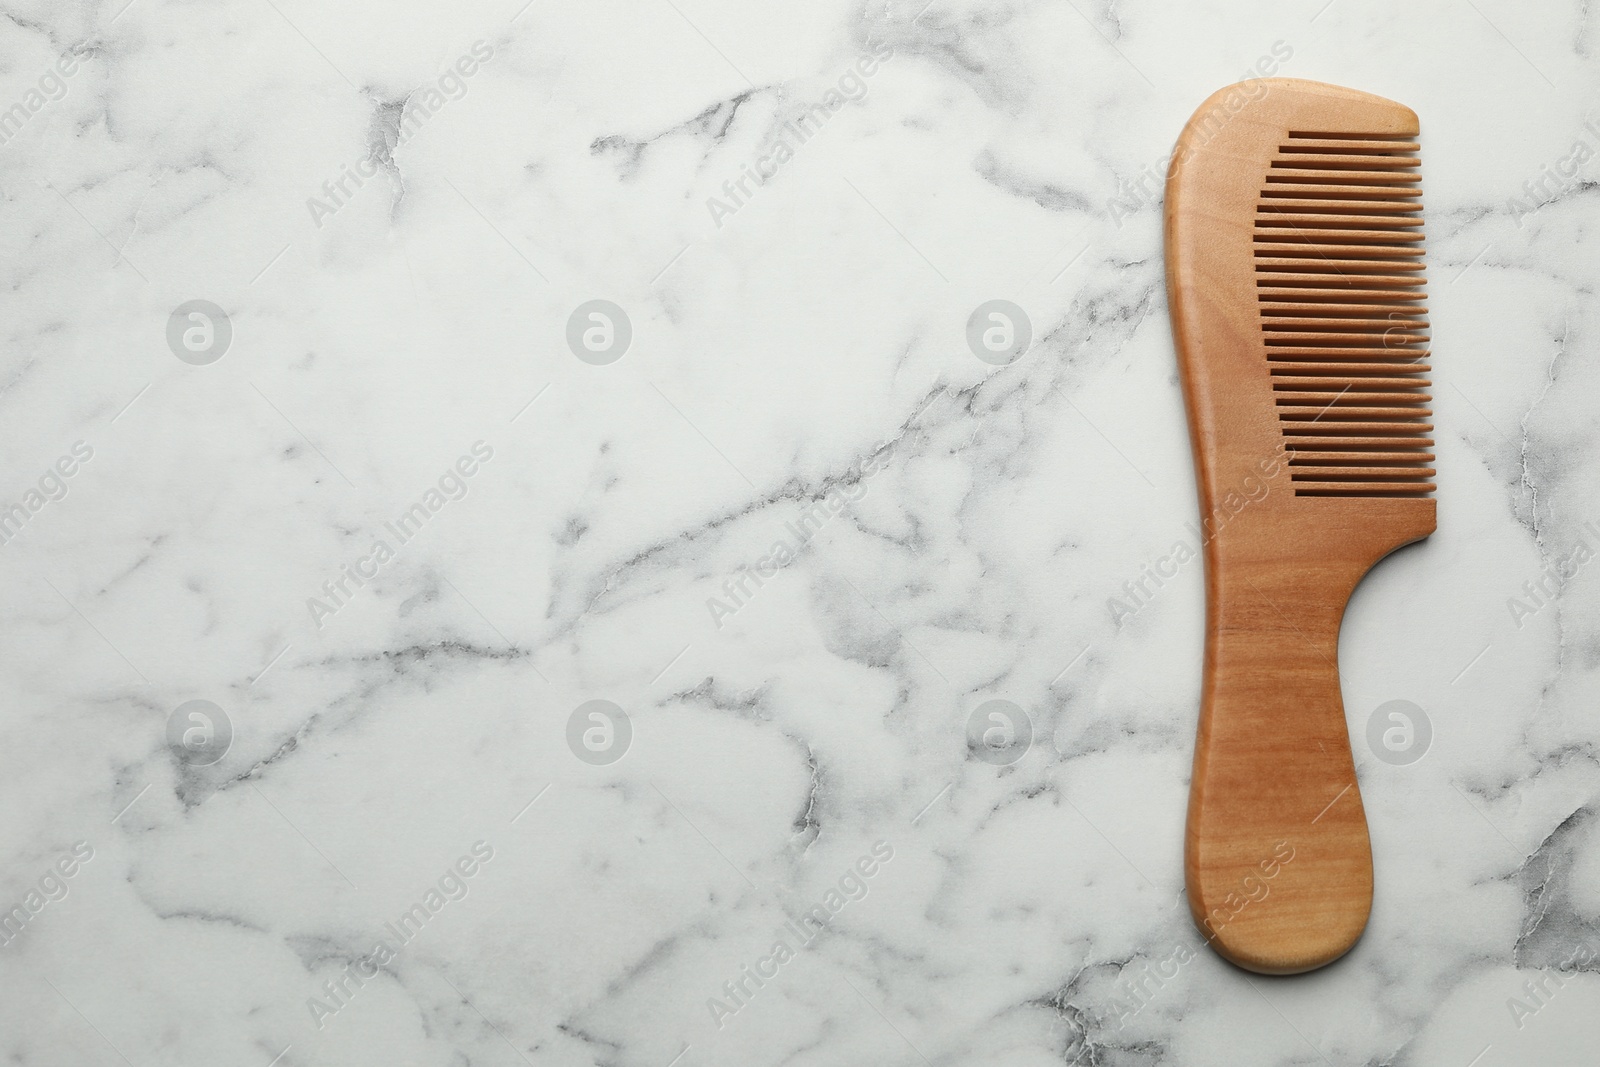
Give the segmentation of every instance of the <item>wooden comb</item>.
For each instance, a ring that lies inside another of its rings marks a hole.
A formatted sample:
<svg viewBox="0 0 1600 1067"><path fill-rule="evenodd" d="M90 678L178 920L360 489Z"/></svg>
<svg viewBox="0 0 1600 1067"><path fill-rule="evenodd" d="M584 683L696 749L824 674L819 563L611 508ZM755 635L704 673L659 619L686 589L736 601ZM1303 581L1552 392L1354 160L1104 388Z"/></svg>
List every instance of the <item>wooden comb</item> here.
<svg viewBox="0 0 1600 1067"><path fill-rule="evenodd" d="M1189 418L1205 533L1207 612L1203 691L1188 814L1184 872L1193 919L1220 955L1254 972L1285 975L1323 966L1349 951L1366 926L1373 888L1371 851L1341 697L1337 657L1341 618L1355 586L1379 558L1435 530L1419 172L1418 117L1399 103L1350 89L1295 79L1261 79L1222 90L1203 103L1179 137L1166 184L1165 229L1169 303Z"/></svg>

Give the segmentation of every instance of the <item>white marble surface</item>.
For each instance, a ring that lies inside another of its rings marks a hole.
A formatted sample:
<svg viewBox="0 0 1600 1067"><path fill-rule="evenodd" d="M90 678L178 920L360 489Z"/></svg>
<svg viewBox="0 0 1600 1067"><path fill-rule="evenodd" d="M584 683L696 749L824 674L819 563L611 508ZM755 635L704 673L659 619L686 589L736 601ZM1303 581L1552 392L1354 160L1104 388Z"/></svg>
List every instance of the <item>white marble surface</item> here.
<svg viewBox="0 0 1600 1067"><path fill-rule="evenodd" d="M1580 568L1548 606L1517 620L1507 603L1600 524L1598 259L1600 26L1588 4L1306 2L1200 6L1041 0L790 4L670 0L446 4L14 0L0 22L3 228L0 507L23 507L0 553L0 902L28 916L0 949L0 1062L21 1065L583 1065L1592 1064L1600 1036L1600 964L1564 964L1600 944L1600 568ZM1119 628L1107 600L1182 537L1197 508L1164 297L1158 201L1137 191L1200 99L1275 54L1280 74L1348 84L1407 102L1421 114L1438 385L1439 532L1382 565L1356 594L1342 639L1347 702L1377 856L1378 896L1367 936L1340 964L1298 980L1246 976L1199 947L1180 901L1182 819L1198 697L1202 571L1191 563ZM966 317L992 297L1026 308L1035 340L1021 360L997 370L967 350ZM991 698L1027 708L1037 736L1017 764L997 768L968 752L967 717ZM1433 722L1432 748L1408 767L1379 762L1363 740L1369 715L1387 700L1414 701ZM568 316L594 298L625 308L633 339L620 361L592 366L567 350ZM626 709L632 737L620 761L592 766L566 742L573 709L598 698ZM233 334L223 358L201 366L174 357L167 319L191 299L224 308ZM167 745L169 718L188 700L212 701L232 725L231 747L207 767ZM785 159L771 157L787 123L840 87L851 97ZM732 611L709 609L742 567L768 571ZM805 945L782 925L819 904L837 911ZM386 525L420 502L427 521L402 544ZM389 928L417 903L423 917L402 945ZM707 206L758 165L770 180ZM802 542L790 530L817 501L819 529Z"/></svg>

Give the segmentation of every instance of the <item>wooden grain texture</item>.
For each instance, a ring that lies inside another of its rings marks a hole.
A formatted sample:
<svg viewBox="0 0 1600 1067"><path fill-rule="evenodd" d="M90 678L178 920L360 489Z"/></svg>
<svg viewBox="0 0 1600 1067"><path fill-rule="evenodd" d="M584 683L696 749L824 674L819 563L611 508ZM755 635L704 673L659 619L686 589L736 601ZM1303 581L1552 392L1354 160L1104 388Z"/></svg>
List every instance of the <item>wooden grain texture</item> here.
<svg viewBox="0 0 1600 1067"><path fill-rule="evenodd" d="M1339 629L1351 591L1376 561L1435 529L1416 115L1396 102L1348 89L1293 79L1265 79L1222 90L1201 106L1180 136L1166 186L1166 250L1170 308L1190 423L1206 541L1207 617L1203 689L1186 834L1185 879L1193 918L1218 953L1242 967L1271 975L1324 966L1350 950L1365 928L1373 892L1372 856L1341 695L1337 662Z"/></svg>

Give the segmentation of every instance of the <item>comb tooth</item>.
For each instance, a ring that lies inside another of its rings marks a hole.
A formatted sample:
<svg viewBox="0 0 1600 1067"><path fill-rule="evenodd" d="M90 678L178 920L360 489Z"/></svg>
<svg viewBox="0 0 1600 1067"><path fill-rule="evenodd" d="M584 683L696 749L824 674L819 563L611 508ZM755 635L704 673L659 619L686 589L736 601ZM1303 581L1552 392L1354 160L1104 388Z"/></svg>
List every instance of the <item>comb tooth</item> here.
<svg viewBox="0 0 1600 1067"><path fill-rule="evenodd" d="M1336 274L1278 271L1263 268L1259 257L1257 261L1258 288L1289 288L1326 293L1331 299L1339 290L1384 290L1398 299L1421 299L1424 295L1414 287L1425 285L1425 279L1417 276L1384 276L1354 277Z"/></svg>
<svg viewBox="0 0 1600 1067"><path fill-rule="evenodd" d="M1314 254L1331 258L1353 258L1352 253L1381 258L1422 254L1420 249L1406 247L1422 240L1420 232L1399 230L1369 230L1309 229L1298 227L1260 229L1254 237L1258 251L1281 252L1281 246L1303 246Z"/></svg>
<svg viewBox="0 0 1600 1067"><path fill-rule="evenodd" d="M1290 467L1302 466L1314 468L1336 464L1355 465L1404 465L1422 462L1431 462L1436 458L1433 453L1425 451L1324 451L1296 450L1290 454Z"/></svg>
<svg viewBox="0 0 1600 1067"><path fill-rule="evenodd" d="M1318 132L1314 131L1291 131L1287 134L1291 141L1284 148L1291 148L1308 140L1333 139L1366 142L1377 142L1393 145L1394 142L1411 142L1416 135L1384 132L1374 133L1359 131ZM1416 145L1406 145L1411 149L1415 151Z"/></svg>
<svg viewBox="0 0 1600 1067"><path fill-rule="evenodd" d="M1296 232L1306 230L1351 229L1407 232L1422 225L1421 219L1410 213L1386 215L1349 212L1343 213L1312 209L1308 210L1263 210L1256 223L1258 229L1285 228ZM1412 235L1410 239L1420 239L1420 235Z"/></svg>
<svg viewBox="0 0 1600 1067"><path fill-rule="evenodd" d="M1375 386L1380 382L1415 382L1419 386L1426 387L1433 383L1417 376L1435 369L1425 363L1408 363L1402 366L1388 366L1383 363L1273 363L1272 376L1280 382L1292 382L1298 386L1299 382L1309 381L1326 382L1345 382L1354 380L1365 390L1370 384L1384 390L1388 386Z"/></svg>
<svg viewBox="0 0 1600 1067"><path fill-rule="evenodd" d="M1377 261L1374 265L1389 268L1388 260L1419 258L1423 255L1422 249L1377 243L1333 240L1314 240L1311 236L1285 232L1255 236L1257 257L1329 261L1331 268L1343 271L1345 265L1333 261L1351 260L1363 262Z"/></svg>
<svg viewBox="0 0 1600 1067"><path fill-rule="evenodd" d="M1272 204L1289 200L1316 200L1328 205L1346 204L1352 209L1367 210L1376 205L1392 205L1401 210L1410 210L1420 205L1421 188L1405 186L1373 186L1325 184L1313 181L1292 181L1285 179L1263 189L1260 195L1263 203Z"/></svg>
<svg viewBox="0 0 1600 1067"><path fill-rule="evenodd" d="M1368 438L1396 435L1403 436L1431 434L1434 428L1431 423L1409 420L1381 421L1350 421L1329 418L1317 419L1315 411L1305 419L1285 417L1280 413L1286 436L1316 440L1320 437L1357 436Z"/></svg>
<svg viewBox="0 0 1600 1067"><path fill-rule="evenodd" d="M1309 376L1280 376L1274 373L1274 390L1287 395L1308 395L1312 393L1333 393L1353 388L1365 391L1411 391L1429 388L1432 383L1428 379L1412 376L1394 376L1378 375L1345 377Z"/></svg>
<svg viewBox="0 0 1600 1067"><path fill-rule="evenodd" d="M1349 307L1351 301L1367 305L1382 304L1384 313L1393 310L1426 314L1419 302L1425 299L1424 294L1403 290L1366 289L1347 287L1332 290L1309 287L1295 287L1265 284L1258 286L1258 294L1265 310L1279 310L1269 305L1310 305L1334 311Z"/></svg>
<svg viewBox="0 0 1600 1067"><path fill-rule="evenodd" d="M1280 409L1280 414L1287 416L1295 409L1305 407L1314 410L1326 410L1335 417L1349 417L1352 409L1382 411L1371 417L1400 417L1390 415L1390 409L1398 409L1408 417L1416 413L1407 409L1431 404L1431 397L1425 393L1408 391L1370 392L1355 392L1346 387L1338 390L1314 391L1281 391L1276 393L1276 402Z"/></svg>
<svg viewBox="0 0 1600 1067"><path fill-rule="evenodd" d="M1427 330L1426 309L1420 305L1392 304L1375 305L1335 300L1317 301L1290 301L1261 299L1261 311L1275 322L1294 323L1311 322L1332 324L1347 330L1370 322L1420 332Z"/></svg>
<svg viewBox="0 0 1600 1067"><path fill-rule="evenodd" d="M1389 343L1385 345L1384 327L1369 333L1320 331L1286 332L1274 332L1268 335L1267 344L1271 349L1269 355L1287 351L1320 353L1324 350L1346 350L1373 357L1389 357L1411 349L1402 346L1424 343L1428 338L1418 334L1395 334L1388 337Z"/></svg>
<svg viewBox="0 0 1600 1067"><path fill-rule="evenodd" d="M1348 363L1352 375L1365 373L1370 366L1384 364L1398 356L1402 356L1411 350L1355 349L1345 349L1318 347L1306 347L1301 349L1289 348L1270 349L1268 358L1271 366L1277 366L1280 362L1291 365L1302 363L1308 360L1332 363L1342 361ZM1425 349L1416 351L1419 359L1428 354Z"/></svg>
<svg viewBox="0 0 1600 1067"><path fill-rule="evenodd" d="M1300 435L1291 430L1286 430L1285 437L1287 448L1293 453L1335 449L1355 453L1391 451L1408 451L1414 448L1420 450L1434 447L1434 439L1427 437L1410 437L1402 441L1364 437L1347 437Z"/></svg>
<svg viewBox="0 0 1600 1067"><path fill-rule="evenodd" d="M1257 202L1256 241L1286 240L1315 232L1322 234L1315 243L1366 243L1372 240L1393 240L1398 234L1410 234L1412 241L1419 238L1421 218L1411 205L1387 215L1368 210L1375 201L1349 201L1350 210L1339 212L1316 208L1290 211L1269 200L1263 199ZM1361 228L1370 233L1354 242L1349 230ZM1377 237L1369 236L1374 231L1384 236Z"/></svg>
<svg viewBox="0 0 1600 1067"><path fill-rule="evenodd" d="M1346 154L1368 154L1385 155L1397 152L1417 152L1420 148L1420 143L1405 139L1397 141L1384 138L1341 137L1332 135L1312 137L1291 133L1289 137L1297 139L1292 143L1281 146L1280 153L1289 156L1297 156L1302 153L1322 153L1337 151Z"/></svg>
<svg viewBox="0 0 1600 1067"><path fill-rule="evenodd" d="M1279 378L1272 383L1278 405L1336 404L1342 407L1380 406L1425 403L1431 401L1423 382L1415 378L1360 378L1348 379L1326 378Z"/></svg>
<svg viewBox="0 0 1600 1067"><path fill-rule="evenodd" d="M1421 201L1416 199L1401 200L1375 197L1363 199L1302 197L1290 193L1264 192L1257 211L1268 215L1301 212L1334 217L1348 215L1387 217L1404 216L1422 209Z"/></svg>
<svg viewBox="0 0 1600 1067"><path fill-rule="evenodd" d="M1336 266L1325 257L1310 257L1300 254L1267 254L1258 248L1256 255L1257 270L1268 275L1291 274L1331 274L1339 276L1342 285L1358 280L1363 284L1380 284L1364 276L1374 274L1404 277L1406 272L1423 270L1421 262L1346 261ZM1424 284L1426 279L1418 278L1412 284Z"/></svg>
<svg viewBox="0 0 1600 1067"><path fill-rule="evenodd" d="M1320 314L1306 315L1272 315L1264 320L1264 331L1270 333L1269 341L1294 342L1325 341L1343 343L1383 342L1386 336L1389 344L1412 343L1411 339L1424 340L1428 335L1427 321L1412 315L1400 315L1393 312L1381 315L1344 317Z"/></svg>
<svg viewBox="0 0 1600 1067"><path fill-rule="evenodd" d="M1396 433L1431 431L1433 425L1417 422L1415 409L1374 407L1346 409L1330 406L1280 407L1280 418L1292 429L1306 429L1313 424L1332 433L1346 432L1352 427L1371 427L1374 433Z"/></svg>

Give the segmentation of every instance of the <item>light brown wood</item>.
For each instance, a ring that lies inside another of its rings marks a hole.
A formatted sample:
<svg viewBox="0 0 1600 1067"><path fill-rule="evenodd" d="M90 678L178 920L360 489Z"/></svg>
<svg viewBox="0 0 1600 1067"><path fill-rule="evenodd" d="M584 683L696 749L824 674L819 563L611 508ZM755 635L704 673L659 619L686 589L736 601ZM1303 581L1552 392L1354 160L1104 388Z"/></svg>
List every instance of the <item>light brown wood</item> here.
<svg viewBox="0 0 1600 1067"><path fill-rule="evenodd" d="M1185 880L1193 919L1219 954L1261 974L1290 974L1326 965L1352 948L1365 927L1373 894L1372 857L1342 701L1337 661L1339 629L1350 594L1374 562L1435 529L1416 115L1397 103L1358 91L1294 79L1264 79L1221 90L1202 105L1180 136L1167 179L1165 224L1169 301L1190 424L1206 540L1207 618L1203 690L1186 834Z"/></svg>

